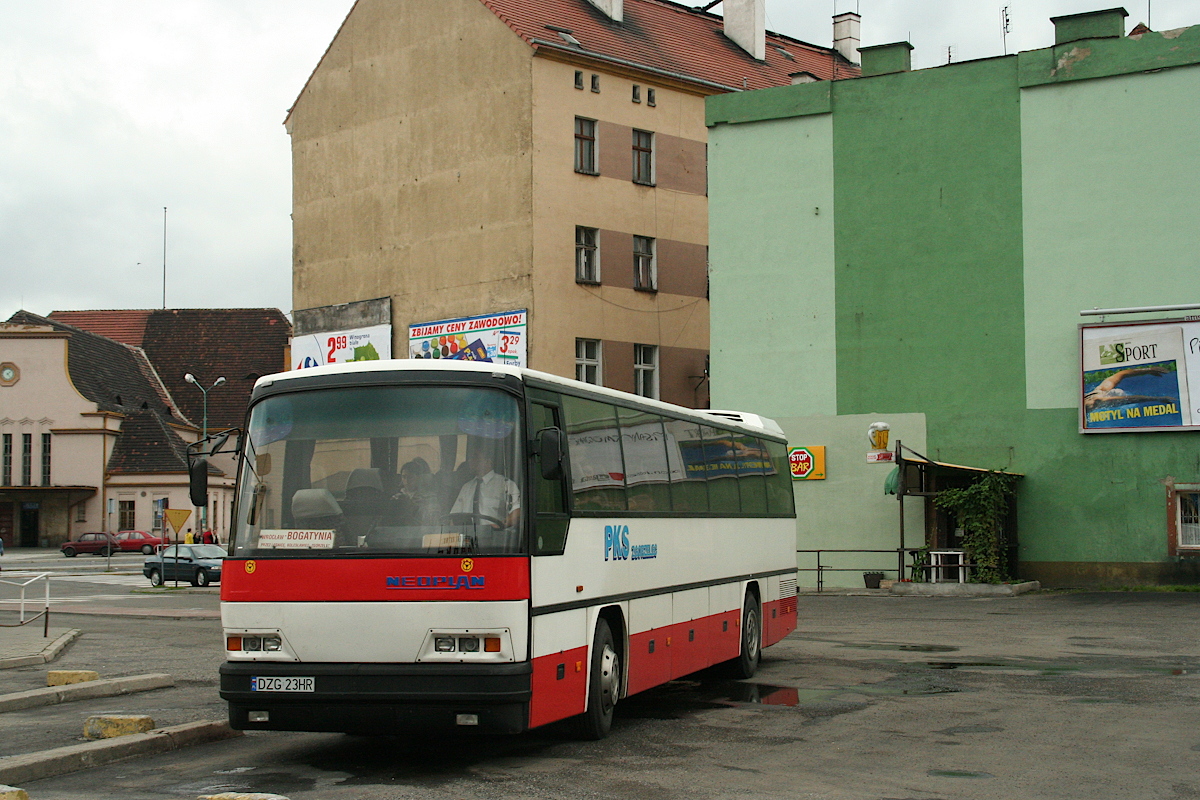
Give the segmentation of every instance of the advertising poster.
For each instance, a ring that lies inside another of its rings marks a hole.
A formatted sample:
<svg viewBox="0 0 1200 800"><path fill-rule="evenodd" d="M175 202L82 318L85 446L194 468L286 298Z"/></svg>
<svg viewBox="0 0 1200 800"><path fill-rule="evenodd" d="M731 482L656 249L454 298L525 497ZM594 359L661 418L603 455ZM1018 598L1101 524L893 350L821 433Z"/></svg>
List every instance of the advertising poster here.
<svg viewBox="0 0 1200 800"><path fill-rule="evenodd" d="M1196 428L1200 424L1200 410L1193 407L1194 399L1200 399L1200 320L1126 325L1081 326L1082 371L1081 390L1081 431L1086 432L1137 431Z"/></svg>
<svg viewBox="0 0 1200 800"><path fill-rule="evenodd" d="M409 358L473 360L507 364L516 367L527 367L527 311L523 309L510 312L421 323L409 327Z"/></svg>
<svg viewBox="0 0 1200 800"><path fill-rule="evenodd" d="M291 362L295 370L322 365L386 359L391 359L391 325L378 325L359 329L308 334L294 337L291 343Z"/></svg>

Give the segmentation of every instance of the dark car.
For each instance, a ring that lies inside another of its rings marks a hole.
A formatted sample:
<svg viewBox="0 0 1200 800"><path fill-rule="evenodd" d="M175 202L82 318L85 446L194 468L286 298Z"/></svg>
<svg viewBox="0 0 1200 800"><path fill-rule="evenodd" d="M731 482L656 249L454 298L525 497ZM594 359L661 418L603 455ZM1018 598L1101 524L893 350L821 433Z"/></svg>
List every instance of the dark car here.
<svg viewBox="0 0 1200 800"><path fill-rule="evenodd" d="M221 546L206 544L182 544L168 546L145 560L143 567L143 573L154 586L161 586L166 581L182 580L190 582L194 586L206 586L220 581L222 561L228 554Z"/></svg>
<svg viewBox="0 0 1200 800"><path fill-rule="evenodd" d="M130 530L117 532L116 537L121 551L130 552L140 551L144 554L149 555L153 554L157 548L165 543L163 538L144 531Z"/></svg>
<svg viewBox="0 0 1200 800"><path fill-rule="evenodd" d="M61 545L61 551L65 557L73 557L78 553L92 553L97 555L106 556L119 550L119 542L112 533L104 532L93 532L80 535L76 540L66 542Z"/></svg>

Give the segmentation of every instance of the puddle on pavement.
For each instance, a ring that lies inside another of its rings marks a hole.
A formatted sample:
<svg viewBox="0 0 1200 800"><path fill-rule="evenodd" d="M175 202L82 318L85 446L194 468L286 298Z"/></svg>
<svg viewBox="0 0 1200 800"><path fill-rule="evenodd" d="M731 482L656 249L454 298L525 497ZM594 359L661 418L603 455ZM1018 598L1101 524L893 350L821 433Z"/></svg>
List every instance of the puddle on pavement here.
<svg viewBox="0 0 1200 800"><path fill-rule="evenodd" d="M963 778L978 779L995 777L987 772L977 772L957 770L935 770L927 770L927 775L931 777L942 777Z"/></svg>
<svg viewBox="0 0 1200 800"><path fill-rule="evenodd" d="M872 650L893 651L934 653L959 651L960 647L926 644L890 644L868 643L845 643L839 646L848 648Z"/></svg>
<svg viewBox="0 0 1200 800"><path fill-rule="evenodd" d="M941 670L953 670L961 667L974 668L992 668L1005 667L1005 664L994 662L961 662L939 661L931 661L925 663L930 669Z"/></svg>
<svg viewBox="0 0 1200 800"><path fill-rule="evenodd" d="M969 725L953 727L937 731L935 733L951 736L963 734L1002 732L1004 729L1000 727L987 725Z"/></svg>

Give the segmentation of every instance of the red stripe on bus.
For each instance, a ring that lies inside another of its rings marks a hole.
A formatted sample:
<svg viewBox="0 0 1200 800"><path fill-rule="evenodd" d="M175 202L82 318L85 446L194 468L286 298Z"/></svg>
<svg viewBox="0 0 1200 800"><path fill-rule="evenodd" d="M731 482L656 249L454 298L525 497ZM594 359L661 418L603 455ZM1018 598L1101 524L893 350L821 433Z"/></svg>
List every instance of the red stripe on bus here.
<svg viewBox="0 0 1200 800"><path fill-rule="evenodd" d="M363 559L225 559L222 570L221 599L227 602L288 602L445 601L449 600L490 601L527 600L530 596L529 559L517 557L481 557L475 558Z"/></svg>
<svg viewBox="0 0 1200 800"><path fill-rule="evenodd" d="M770 601L763 604L763 646L768 646L782 640L797 627L797 599L794 595L775 601Z"/></svg>
<svg viewBox="0 0 1200 800"><path fill-rule="evenodd" d="M738 656L740 652L740 611L733 610L630 635L628 661L629 665L628 694L634 694Z"/></svg>
<svg viewBox="0 0 1200 800"><path fill-rule="evenodd" d="M532 693L529 714L529 726L533 728L583 713L585 709L587 686L588 652L587 646L539 657L533 660Z"/></svg>

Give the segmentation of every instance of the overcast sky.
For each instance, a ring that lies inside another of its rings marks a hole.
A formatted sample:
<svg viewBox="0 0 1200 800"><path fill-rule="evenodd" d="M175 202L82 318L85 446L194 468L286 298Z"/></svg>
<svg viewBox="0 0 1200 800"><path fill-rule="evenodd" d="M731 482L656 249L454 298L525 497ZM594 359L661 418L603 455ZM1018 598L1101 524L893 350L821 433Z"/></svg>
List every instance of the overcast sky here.
<svg viewBox="0 0 1200 800"><path fill-rule="evenodd" d="M166 304L170 307L266 306L291 311L290 150L282 119L352 4L352 0L10 0L0 3L0 320L23 308L44 315L53 310L162 307L164 206L166 214ZM950 46L956 61L1002 54L999 9L1002 1L902 0L767 0L768 28L819 45L830 45L832 13L859 10L864 46L908 39L914 46L915 68L944 64ZM1010 0L1008 52L1049 46L1054 38L1049 17L1111 7L1107 0ZM1200 6L1193 0L1141 0L1129 6L1128 29L1151 14L1156 31L1200 23Z"/></svg>

